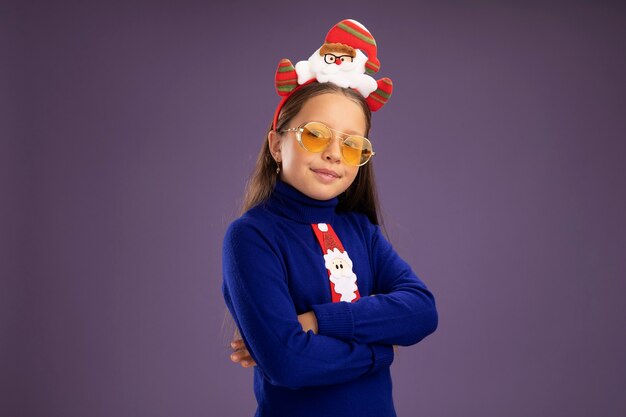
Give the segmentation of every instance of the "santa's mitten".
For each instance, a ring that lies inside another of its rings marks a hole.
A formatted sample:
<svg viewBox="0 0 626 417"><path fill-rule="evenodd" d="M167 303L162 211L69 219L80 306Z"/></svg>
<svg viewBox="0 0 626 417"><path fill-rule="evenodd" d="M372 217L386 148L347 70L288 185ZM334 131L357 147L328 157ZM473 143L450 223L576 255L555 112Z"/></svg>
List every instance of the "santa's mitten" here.
<svg viewBox="0 0 626 417"><path fill-rule="evenodd" d="M377 80L377 89L373 92L367 97L366 101L372 112L379 110L389 99L392 93L393 88L393 84L390 78L385 77Z"/></svg>
<svg viewBox="0 0 626 417"><path fill-rule="evenodd" d="M279 63L276 71L275 80L275 84L278 95L282 96L286 96L293 90L297 87L297 74L293 65L289 59L282 59Z"/></svg>

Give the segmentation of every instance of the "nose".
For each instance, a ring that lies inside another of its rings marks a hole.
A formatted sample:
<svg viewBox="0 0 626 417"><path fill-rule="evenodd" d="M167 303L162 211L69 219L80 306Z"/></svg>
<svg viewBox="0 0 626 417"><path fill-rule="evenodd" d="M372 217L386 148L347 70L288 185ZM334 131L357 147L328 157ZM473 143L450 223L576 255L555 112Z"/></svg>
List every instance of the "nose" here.
<svg viewBox="0 0 626 417"><path fill-rule="evenodd" d="M340 141L337 137L333 137L322 154L322 158L333 163L341 161L341 146Z"/></svg>
<svg viewBox="0 0 626 417"><path fill-rule="evenodd" d="M341 65L342 61L342 60L338 58L338 59L335 60L335 64L337 65Z"/></svg>

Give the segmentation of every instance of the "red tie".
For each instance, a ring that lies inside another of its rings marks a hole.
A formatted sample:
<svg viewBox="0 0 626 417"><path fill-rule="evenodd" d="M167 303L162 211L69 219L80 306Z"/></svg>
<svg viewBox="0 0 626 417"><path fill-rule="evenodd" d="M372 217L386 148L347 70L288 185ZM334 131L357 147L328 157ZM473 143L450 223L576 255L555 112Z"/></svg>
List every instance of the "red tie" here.
<svg viewBox="0 0 626 417"><path fill-rule="evenodd" d="M359 300L360 296L356 282L357 278L352 269L353 263L331 225L324 223L320 223L311 225L322 251L329 278L332 302L340 302L338 301L353 302Z"/></svg>

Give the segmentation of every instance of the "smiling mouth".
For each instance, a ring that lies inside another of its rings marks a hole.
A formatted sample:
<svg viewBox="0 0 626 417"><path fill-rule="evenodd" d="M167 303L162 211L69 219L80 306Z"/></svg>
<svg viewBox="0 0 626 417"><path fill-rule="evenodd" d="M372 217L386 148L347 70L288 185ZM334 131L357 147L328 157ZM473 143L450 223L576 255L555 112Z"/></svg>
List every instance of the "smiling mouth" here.
<svg viewBox="0 0 626 417"><path fill-rule="evenodd" d="M336 173L332 171L323 169L313 169L312 171L316 174L322 178L329 180L333 180L341 177Z"/></svg>

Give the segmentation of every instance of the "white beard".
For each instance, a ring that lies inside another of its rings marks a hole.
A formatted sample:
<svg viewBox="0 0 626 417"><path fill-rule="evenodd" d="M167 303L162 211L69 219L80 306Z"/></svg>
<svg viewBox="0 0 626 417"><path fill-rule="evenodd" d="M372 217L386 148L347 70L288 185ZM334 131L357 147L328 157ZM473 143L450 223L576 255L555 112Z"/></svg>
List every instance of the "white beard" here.
<svg viewBox="0 0 626 417"><path fill-rule="evenodd" d="M356 89L365 97L377 89L377 83L373 78L365 74L365 65L367 58L360 50L356 49L356 56L352 62L345 62L340 65L334 64L327 64L319 53L319 49L311 55L308 61L300 61L295 65L295 69L298 76L298 84L302 84L312 78L316 78L319 83L331 82L344 88L352 88Z"/></svg>
<svg viewBox="0 0 626 417"><path fill-rule="evenodd" d="M356 298L356 292L358 288L356 284L356 276L351 270L349 274L343 274L339 276L331 274L329 278L335 285L335 292L341 295L340 301L352 302L351 301Z"/></svg>

